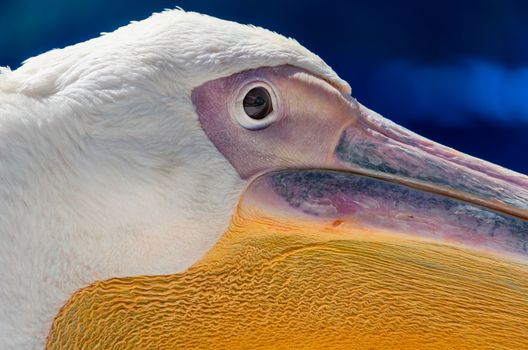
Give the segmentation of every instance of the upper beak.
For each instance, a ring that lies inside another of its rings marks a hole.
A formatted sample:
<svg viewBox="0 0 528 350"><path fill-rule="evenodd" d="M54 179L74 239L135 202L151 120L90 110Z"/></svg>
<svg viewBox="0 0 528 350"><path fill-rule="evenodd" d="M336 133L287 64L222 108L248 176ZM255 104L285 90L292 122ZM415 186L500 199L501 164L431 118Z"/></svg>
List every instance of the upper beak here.
<svg viewBox="0 0 528 350"><path fill-rule="evenodd" d="M343 129L336 148L332 166L337 169L348 170L384 179L458 199L521 218L528 219L528 177L456 151L426 139L395 124L363 106L358 105L358 117L353 124Z"/></svg>

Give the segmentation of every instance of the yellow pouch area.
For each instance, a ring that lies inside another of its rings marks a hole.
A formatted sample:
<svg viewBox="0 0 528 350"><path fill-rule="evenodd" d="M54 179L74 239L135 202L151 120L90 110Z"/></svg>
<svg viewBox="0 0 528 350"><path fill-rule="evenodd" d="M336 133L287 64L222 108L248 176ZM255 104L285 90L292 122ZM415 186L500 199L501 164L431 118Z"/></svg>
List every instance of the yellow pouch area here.
<svg viewBox="0 0 528 350"><path fill-rule="evenodd" d="M112 279L95 283L74 294L57 316L48 337L47 349L347 349L528 349L528 266L438 243L403 239L381 232L366 232L350 223L338 224L271 219L251 210L243 212L239 209L229 229L207 256L184 273L161 276L143 276Z"/></svg>

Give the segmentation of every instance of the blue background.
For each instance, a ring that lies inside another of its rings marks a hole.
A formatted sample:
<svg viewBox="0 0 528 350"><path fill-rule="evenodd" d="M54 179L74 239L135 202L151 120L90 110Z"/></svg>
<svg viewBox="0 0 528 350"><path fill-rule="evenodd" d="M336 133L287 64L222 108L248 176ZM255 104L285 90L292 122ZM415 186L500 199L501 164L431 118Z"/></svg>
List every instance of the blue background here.
<svg viewBox="0 0 528 350"><path fill-rule="evenodd" d="M524 173L528 173L528 89L528 1L509 1L489 0L456 2L408 1L299 1L261 0L191 1L59 0L40 1L30 0L0 1L0 65L16 68L25 59L53 48L62 47L97 36L99 32L109 32L133 20L140 20L160 10L177 6L223 18L262 26L295 38L312 51L318 54L352 85L354 95L364 104L391 119L427 137L460 150Z"/></svg>

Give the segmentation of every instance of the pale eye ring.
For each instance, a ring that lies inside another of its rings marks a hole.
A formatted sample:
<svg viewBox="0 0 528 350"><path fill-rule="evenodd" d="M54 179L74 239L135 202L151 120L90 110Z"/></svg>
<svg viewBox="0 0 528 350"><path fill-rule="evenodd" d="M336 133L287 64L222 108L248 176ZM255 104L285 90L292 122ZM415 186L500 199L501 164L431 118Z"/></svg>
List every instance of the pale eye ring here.
<svg viewBox="0 0 528 350"><path fill-rule="evenodd" d="M231 109L231 114L240 126L246 129L255 130L266 128L278 119L279 102L273 88L267 82L261 81L255 81L242 87L237 93L237 97Z"/></svg>

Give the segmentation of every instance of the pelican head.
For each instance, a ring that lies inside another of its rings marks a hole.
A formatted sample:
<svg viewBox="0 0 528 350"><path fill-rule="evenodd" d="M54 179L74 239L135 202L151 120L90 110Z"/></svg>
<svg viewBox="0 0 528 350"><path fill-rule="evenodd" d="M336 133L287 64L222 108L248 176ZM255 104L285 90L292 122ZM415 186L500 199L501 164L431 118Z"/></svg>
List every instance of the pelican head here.
<svg viewBox="0 0 528 350"><path fill-rule="evenodd" d="M168 10L89 41L33 57L16 70L2 69L0 76L0 281L0 347L4 349L117 348L381 348L527 348L524 323L528 316L528 178L420 137L371 111L352 97L349 85L318 57L295 41L259 27L247 26L181 10Z"/></svg>

